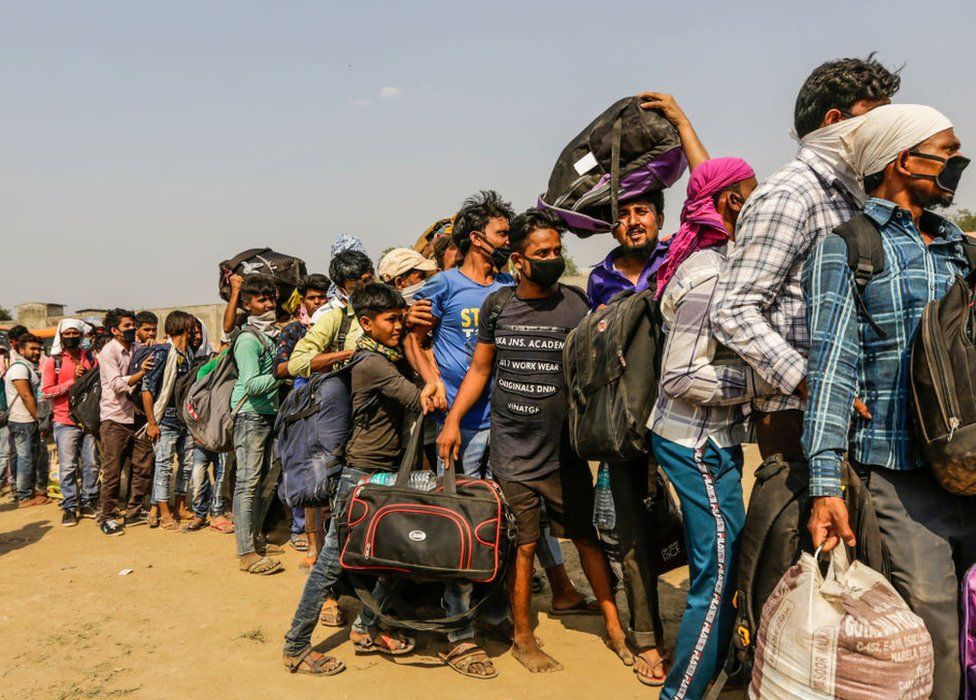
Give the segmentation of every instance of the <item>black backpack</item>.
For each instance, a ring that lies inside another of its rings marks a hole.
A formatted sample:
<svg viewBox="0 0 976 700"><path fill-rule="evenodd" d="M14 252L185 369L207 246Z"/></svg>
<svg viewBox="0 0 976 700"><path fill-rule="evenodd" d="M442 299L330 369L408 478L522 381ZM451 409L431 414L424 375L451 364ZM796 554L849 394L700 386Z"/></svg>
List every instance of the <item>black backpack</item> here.
<svg viewBox="0 0 976 700"><path fill-rule="evenodd" d="M967 279L958 277L943 299L929 303L923 312L918 333L912 348L910 364L911 401L915 410L916 431L922 454L941 485L950 493L969 496L976 495L976 344L976 294Z"/></svg>
<svg viewBox="0 0 976 700"><path fill-rule="evenodd" d="M765 460L756 473L749 501L746 518L739 542L737 587L734 599L736 614L731 644L724 670L706 698L715 698L730 678L746 684L751 676L761 615L764 604L783 575L799 558L803 551L814 551L807 526L810 514L809 471L806 462L786 462L779 453ZM870 493L850 466L845 464L843 475L846 503L857 543L852 556L890 578L890 565L887 550L882 540Z"/></svg>
<svg viewBox="0 0 976 700"><path fill-rule="evenodd" d="M550 176L547 190L539 199L539 206L551 209L560 216L573 231L581 236L610 232L617 219L618 201L668 187L681 177L686 165L677 131L659 111L641 109L641 98L630 96L618 100L601 114L568 144L560 154Z"/></svg>
<svg viewBox="0 0 976 700"><path fill-rule="evenodd" d="M663 340L661 317L653 289L637 293L626 291L616 296L609 305L585 317L567 338L563 353L563 360L569 405L568 412L570 438L573 448L583 460L624 461L646 454L646 425L656 398Z"/></svg>
<svg viewBox="0 0 976 700"><path fill-rule="evenodd" d="M99 367L96 366L85 373L74 383L69 394L69 416L79 428L88 433L98 437L101 423L100 412L100 401L102 393Z"/></svg>

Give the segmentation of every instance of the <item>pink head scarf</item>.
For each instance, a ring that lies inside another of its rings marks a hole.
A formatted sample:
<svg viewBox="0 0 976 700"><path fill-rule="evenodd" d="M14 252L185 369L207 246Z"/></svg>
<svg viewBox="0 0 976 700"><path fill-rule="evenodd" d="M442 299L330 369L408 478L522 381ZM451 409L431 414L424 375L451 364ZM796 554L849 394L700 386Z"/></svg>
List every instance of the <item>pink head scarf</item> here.
<svg viewBox="0 0 976 700"><path fill-rule="evenodd" d="M718 193L736 183L756 176L754 171L744 160L737 158L717 158L703 161L692 172L687 189L687 197L680 216L681 224L679 231L672 237L666 258L657 274L657 298L659 298L680 264L696 251L725 243L730 237L723 220L716 210L713 198Z"/></svg>

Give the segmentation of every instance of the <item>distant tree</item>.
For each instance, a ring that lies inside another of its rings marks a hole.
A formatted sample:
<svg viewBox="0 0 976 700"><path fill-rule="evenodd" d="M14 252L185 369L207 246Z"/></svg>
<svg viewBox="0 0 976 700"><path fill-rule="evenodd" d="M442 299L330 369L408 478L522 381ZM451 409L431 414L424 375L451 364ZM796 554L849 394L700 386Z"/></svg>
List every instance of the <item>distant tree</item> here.
<svg viewBox="0 0 976 700"><path fill-rule="evenodd" d="M0 321L10 321L14 320L11 311L5 307L0 306Z"/></svg>
<svg viewBox="0 0 976 700"><path fill-rule="evenodd" d="M968 209L960 209L955 215L951 217L954 221L963 231L968 232L976 231L976 213Z"/></svg>
<svg viewBox="0 0 976 700"><path fill-rule="evenodd" d="M564 236L563 251L563 255L565 262L565 271L563 276L568 277L574 277L581 274L579 269L574 260L571 256L565 243L565 238Z"/></svg>

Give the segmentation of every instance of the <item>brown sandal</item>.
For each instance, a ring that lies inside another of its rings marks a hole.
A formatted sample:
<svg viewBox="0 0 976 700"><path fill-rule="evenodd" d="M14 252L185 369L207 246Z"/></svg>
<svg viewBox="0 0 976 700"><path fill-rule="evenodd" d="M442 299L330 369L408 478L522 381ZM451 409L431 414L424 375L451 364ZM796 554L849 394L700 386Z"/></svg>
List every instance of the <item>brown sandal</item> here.
<svg viewBox="0 0 976 700"><path fill-rule="evenodd" d="M497 677L498 672L494 667L492 661L485 651L474 643L459 643L446 654L442 653L438 655L450 668L467 677L478 679L491 679ZM480 664L483 669L490 673L479 673L470 669L476 664Z"/></svg>
<svg viewBox="0 0 976 700"><path fill-rule="evenodd" d="M336 601L332 600L333 605L324 606L320 618L320 623L327 627L341 628L347 625L346 617Z"/></svg>
<svg viewBox="0 0 976 700"><path fill-rule="evenodd" d="M295 657L284 656L284 663L291 673L300 673L312 675L325 676L335 675L345 670L345 664L337 658L313 651L311 645L299 655ZM311 660L311 655L317 653L317 657Z"/></svg>
<svg viewBox="0 0 976 700"><path fill-rule="evenodd" d="M416 646L416 640L413 638L401 633L388 633L380 632L375 638L369 635L364 636L363 638L353 641L357 653L362 654L371 654L376 653L391 656L399 656L407 654L413 651ZM391 648L389 645L389 640L394 640L405 646L398 648ZM376 640L383 640L383 644L378 644Z"/></svg>

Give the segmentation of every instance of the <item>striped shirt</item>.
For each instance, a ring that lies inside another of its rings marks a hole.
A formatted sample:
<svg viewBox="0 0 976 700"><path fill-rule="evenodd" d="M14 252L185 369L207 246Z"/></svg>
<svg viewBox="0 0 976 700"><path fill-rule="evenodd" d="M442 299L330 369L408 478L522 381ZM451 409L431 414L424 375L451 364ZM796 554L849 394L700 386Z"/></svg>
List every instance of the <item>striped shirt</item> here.
<svg viewBox="0 0 976 700"><path fill-rule="evenodd" d="M801 400L791 395L806 374L806 358L809 342L800 278L802 266L815 244L836 227L851 218L856 211L853 201L828 163L808 148L801 148L795 158L754 191L743 208L737 224L736 244L729 257L727 272L719 283L712 313L713 327L719 342L741 356L766 380L779 390L778 395L755 400L755 407L766 412L802 407Z"/></svg>
<svg viewBox="0 0 976 700"><path fill-rule="evenodd" d="M851 458L858 463L895 470L910 470L924 466L913 438L909 396L910 351L925 306L946 294L956 276L968 269L961 242L963 234L955 224L928 212L924 229L937 237L927 247L909 214L888 201L872 198L866 203L864 213L879 225L885 258L885 270L868 283L862 296L867 312L888 335L882 339L856 308L853 275L847 263L847 244L836 234L828 235L814 251L802 275L812 339L809 361L810 400L804 422L803 448L810 462L812 496L841 496L841 463L849 449ZM869 421L852 411L855 396L862 399L874 417Z"/></svg>
<svg viewBox="0 0 976 700"><path fill-rule="evenodd" d="M775 392L774 388L765 382L740 358L718 344L709 321L709 313L719 277L726 265L725 247L701 250L691 255L677 269L660 300L666 338L663 354L659 395L648 422L648 428L661 437L689 448L697 448L708 438L721 448L736 446L749 439L751 433L745 405L755 396Z"/></svg>

